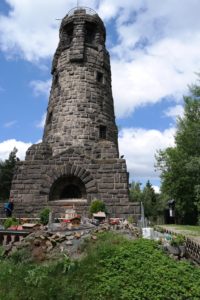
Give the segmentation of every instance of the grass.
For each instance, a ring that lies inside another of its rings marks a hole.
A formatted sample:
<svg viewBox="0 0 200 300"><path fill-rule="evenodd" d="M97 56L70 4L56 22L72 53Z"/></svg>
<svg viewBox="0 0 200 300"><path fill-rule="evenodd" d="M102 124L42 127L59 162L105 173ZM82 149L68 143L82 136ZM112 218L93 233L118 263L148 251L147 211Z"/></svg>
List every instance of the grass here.
<svg viewBox="0 0 200 300"><path fill-rule="evenodd" d="M17 264L16 259L9 259L1 260L0 265L0 299L5 300L78 300L119 300L200 300L200 269L191 265L186 262L178 262L173 260L166 255L158 247L157 243L149 240L139 239L134 241L128 240L119 235L111 233L105 233L98 236L97 241L88 241L83 248L86 254L80 261L71 261L66 257L56 262L50 262L46 264L39 265L21 262Z"/></svg>
<svg viewBox="0 0 200 300"><path fill-rule="evenodd" d="M180 233L184 234L188 236L200 236L200 226L185 225L181 225L171 224L169 225L165 225L162 227L166 227L174 229L180 231Z"/></svg>

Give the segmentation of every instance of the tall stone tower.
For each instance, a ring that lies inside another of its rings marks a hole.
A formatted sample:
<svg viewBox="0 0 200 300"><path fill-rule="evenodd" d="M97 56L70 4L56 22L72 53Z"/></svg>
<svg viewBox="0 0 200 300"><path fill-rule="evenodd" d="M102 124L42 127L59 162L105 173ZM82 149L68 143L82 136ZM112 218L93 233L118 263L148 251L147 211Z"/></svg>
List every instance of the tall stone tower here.
<svg viewBox="0 0 200 300"><path fill-rule="evenodd" d="M81 213L87 214L91 201L95 199L99 199L105 202L108 212L112 215L123 217L130 214L139 215L138 205L129 202L128 187L128 176L125 159L119 158L118 143L118 133L115 121L111 83L111 75L109 54L105 46L106 32L103 22L93 10L84 8L76 8L68 13L62 21L60 28L60 40L52 64L52 74L53 78L42 143L31 146L27 151L25 161L18 164L12 185L12 192L15 198L15 210L18 215L29 213L35 216L42 207L52 207L55 213L64 212L65 208L73 205Z"/></svg>

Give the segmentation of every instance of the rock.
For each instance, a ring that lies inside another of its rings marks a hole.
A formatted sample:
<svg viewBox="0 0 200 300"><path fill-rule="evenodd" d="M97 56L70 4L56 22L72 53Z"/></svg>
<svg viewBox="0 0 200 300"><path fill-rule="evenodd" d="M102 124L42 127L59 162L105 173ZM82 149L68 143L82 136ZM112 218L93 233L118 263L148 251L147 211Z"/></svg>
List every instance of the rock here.
<svg viewBox="0 0 200 300"><path fill-rule="evenodd" d="M175 246L168 245L167 248L168 252L173 255L175 256L179 256L180 255L180 251L179 247L175 247Z"/></svg>
<svg viewBox="0 0 200 300"><path fill-rule="evenodd" d="M6 245L2 248L4 248L4 252L7 253L12 249L12 245L10 244Z"/></svg>
<svg viewBox="0 0 200 300"><path fill-rule="evenodd" d="M50 247L53 248L53 246L51 242L52 241L47 240L46 243L45 243L48 248Z"/></svg>
<svg viewBox="0 0 200 300"><path fill-rule="evenodd" d="M65 231L65 236L71 236L72 232L68 231L66 233Z"/></svg>
<svg viewBox="0 0 200 300"><path fill-rule="evenodd" d="M47 254L48 253L53 249L53 246L49 247L46 249Z"/></svg>
<svg viewBox="0 0 200 300"><path fill-rule="evenodd" d="M186 247L184 245L180 245L182 246L179 246L180 252L180 257L182 258L186 256Z"/></svg>
<svg viewBox="0 0 200 300"><path fill-rule="evenodd" d="M97 236L93 235L91 237L92 240L97 240Z"/></svg>
<svg viewBox="0 0 200 300"><path fill-rule="evenodd" d="M72 241L68 240L70 241L66 241L65 244L68 246L72 246L73 245Z"/></svg>
<svg viewBox="0 0 200 300"><path fill-rule="evenodd" d="M19 241L17 241L12 244L17 247L19 248L17 249L20 249L22 245L23 244ZM28 244L30 243L28 242L27 242Z"/></svg>
<svg viewBox="0 0 200 300"><path fill-rule="evenodd" d="M34 237L30 235L29 235L23 240L27 242L32 242L34 239Z"/></svg>
<svg viewBox="0 0 200 300"><path fill-rule="evenodd" d="M12 247L11 251L9 252L8 256L10 256L14 253L18 251L17 247L13 246L15 247Z"/></svg>
<svg viewBox="0 0 200 300"><path fill-rule="evenodd" d="M55 240L50 237L48 237L48 239L53 245L54 247L57 243Z"/></svg>
<svg viewBox="0 0 200 300"><path fill-rule="evenodd" d="M75 232L74 236L76 239L80 239L81 235L81 233L77 232Z"/></svg>
<svg viewBox="0 0 200 300"><path fill-rule="evenodd" d="M35 245L33 246L39 247L41 243L39 239L35 239L33 243Z"/></svg>
<svg viewBox="0 0 200 300"><path fill-rule="evenodd" d="M45 255L43 249L41 247L37 247L33 249L32 254L33 258L37 261L41 261L45 260Z"/></svg>
<svg viewBox="0 0 200 300"><path fill-rule="evenodd" d="M72 235L68 236L67 235L67 240L73 240L74 238L74 236Z"/></svg>
<svg viewBox="0 0 200 300"><path fill-rule="evenodd" d="M60 243L64 241L66 238L66 236L64 235L60 235L60 236L56 241Z"/></svg>

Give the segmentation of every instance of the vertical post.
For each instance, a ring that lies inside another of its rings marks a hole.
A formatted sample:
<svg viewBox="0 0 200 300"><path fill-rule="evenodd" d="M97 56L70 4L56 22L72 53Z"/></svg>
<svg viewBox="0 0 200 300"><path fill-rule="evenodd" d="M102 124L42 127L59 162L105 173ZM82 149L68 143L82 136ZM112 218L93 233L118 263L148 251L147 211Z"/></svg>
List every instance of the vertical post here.
<svg viewBox="0 0 200 300"><path fill-rule="evenodd" d="M52 211L50 211L49 214L48 228L48 230L52 230L52 226L53 220Z"/></svg>

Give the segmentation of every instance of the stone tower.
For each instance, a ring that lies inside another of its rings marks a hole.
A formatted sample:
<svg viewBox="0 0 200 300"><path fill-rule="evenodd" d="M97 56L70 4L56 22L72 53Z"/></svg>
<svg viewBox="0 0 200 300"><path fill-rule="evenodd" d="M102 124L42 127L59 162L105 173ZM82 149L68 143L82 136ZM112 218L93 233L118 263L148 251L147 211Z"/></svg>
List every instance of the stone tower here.
<svg viewBox="0 0 200 300"><path fill-rule="evenodd" d="M129 202L128 189L128 176L125 159L119 158L118 143L118 133L115 121L111 82L111 75L109 54L105 46L106 32L103 22L93 10L84 8L76 8L68 13L62 21L60 28L60 40L52 64L52 84L43 138L42 142L31 146L27 151L25 161L18 164L12 185L12 192L15 198L15 210L18 215L28 213L35 216L44 206L52 207L53 211L58 214L73 204L80 213L87 214L91 201L95 199L99 199L105 202L108 211L111 215L123 217L130 214L139 215L138 205Z"/></svg>

